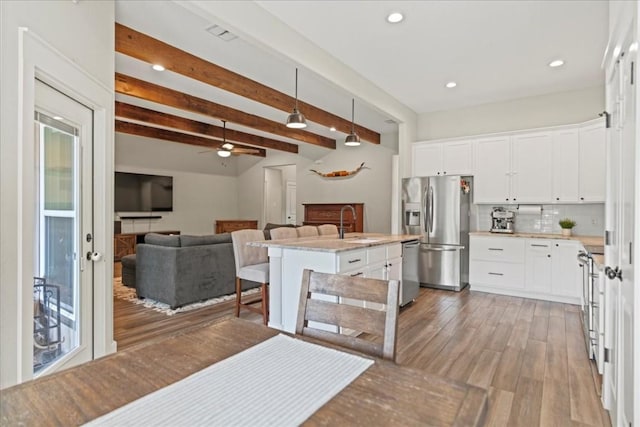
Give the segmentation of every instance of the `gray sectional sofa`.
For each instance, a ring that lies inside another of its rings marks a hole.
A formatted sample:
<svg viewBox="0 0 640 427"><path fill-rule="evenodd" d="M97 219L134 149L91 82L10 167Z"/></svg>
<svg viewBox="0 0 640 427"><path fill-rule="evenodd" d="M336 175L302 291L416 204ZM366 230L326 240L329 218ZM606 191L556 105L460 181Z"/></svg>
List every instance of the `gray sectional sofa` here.
<svg viewBox="0 0 640 427"><path fill-rule="evenodd" d="M139 298L147 298L165 303L174 308L199 301L235 293L235 264L230 233L203 236L175 235L170 236L150 233L145 236L145 243L137 245L135 262L136 278L135 286ZM243 289L247 289L260 285L252 282L243 281Z"/></svg>

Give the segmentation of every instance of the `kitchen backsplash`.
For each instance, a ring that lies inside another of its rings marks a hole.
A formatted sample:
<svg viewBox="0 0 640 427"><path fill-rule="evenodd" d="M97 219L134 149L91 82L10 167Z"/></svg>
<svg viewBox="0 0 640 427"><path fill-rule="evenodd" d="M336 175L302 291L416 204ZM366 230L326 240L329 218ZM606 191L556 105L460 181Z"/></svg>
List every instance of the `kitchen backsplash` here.
<svg viewBox="0 0 640 427"><path fill-rule="evenodd" d="M472 231L489 231L491 227L491 213L494 207L501 206L508 210L516 211L515 222L515 231L529 233L546 233L559 234L561 231L558 221L564 218L569 218L575 221L576 225L573 229L573 235L604 236L604 204L566 204L542 205L542 213L530 214L518 213L518 205L471 205L470 227Z"/></svg>

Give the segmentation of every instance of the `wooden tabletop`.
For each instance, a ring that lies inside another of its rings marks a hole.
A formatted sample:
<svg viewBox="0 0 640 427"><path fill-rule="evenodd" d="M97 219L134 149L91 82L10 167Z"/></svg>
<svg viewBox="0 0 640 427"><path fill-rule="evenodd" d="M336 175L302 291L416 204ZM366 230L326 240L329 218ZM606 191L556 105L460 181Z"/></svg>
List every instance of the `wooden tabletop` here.
<svg viewBox="0 0 640 427"><path fill-rule="evenodd" d="M0 425L81 425L141 397L182 379L210 365L244 350L281 332L236 318L232 318L224 321L192 329L168 338L152 341L71 369L0 391ZM373 425L455 425L474 426L483 424L487 406L486 390L377 359L373 365L308 419L305 425L339 425L350 424ZM320 342L312 339L301 338L311 342Z"/></svg>

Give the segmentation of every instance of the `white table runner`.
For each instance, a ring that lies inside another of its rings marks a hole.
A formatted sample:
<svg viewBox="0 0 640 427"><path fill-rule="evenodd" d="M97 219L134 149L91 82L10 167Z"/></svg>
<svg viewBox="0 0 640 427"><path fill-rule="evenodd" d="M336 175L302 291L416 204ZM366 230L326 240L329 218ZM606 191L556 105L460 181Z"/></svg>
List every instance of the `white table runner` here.
<svg viewBox="0 0 640 427"><path fill-rule="evenodd" d="M214 364L182 380L141 398L86 424L90 426L289 426L299 425L366 370L375 361L282 335L278 335L231 357Z"/></svg>

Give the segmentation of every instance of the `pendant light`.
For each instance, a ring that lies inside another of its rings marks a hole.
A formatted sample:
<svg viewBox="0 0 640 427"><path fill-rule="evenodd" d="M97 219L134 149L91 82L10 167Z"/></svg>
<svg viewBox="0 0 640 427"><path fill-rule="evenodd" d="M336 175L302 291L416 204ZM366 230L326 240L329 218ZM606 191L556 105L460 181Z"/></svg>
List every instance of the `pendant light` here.
<svg viewBox="0 0 640 427"><path fill-rule="evenodd" d="M231 155L231 151L229 150L234 147L230 144L226 143L226 121L222 119L223 125L223 143L221 147L222 148L217 151L218 156L225 158L230 156Z"/></svg>
<svg viewBox="0 0 640 427"><path fill-rule="evenodd" d="M291 114L288 116L286 125L288 128L301 129L307 127L306 120L303 114L299 112L298 107L297 87L298 85L298 70L296 67L295 80L295 105Z"/></svg>
<svg viewBox="0 0 640 427"><path fill-rule="evenodd" d="M354 99L352 99L352 120L351 133L346 137L345 141L345 145L348 146L359 146L360 144L360 138L355 131L354 126Z"/></svg>

